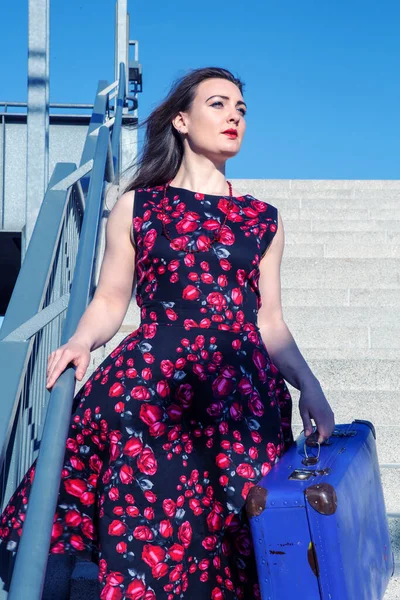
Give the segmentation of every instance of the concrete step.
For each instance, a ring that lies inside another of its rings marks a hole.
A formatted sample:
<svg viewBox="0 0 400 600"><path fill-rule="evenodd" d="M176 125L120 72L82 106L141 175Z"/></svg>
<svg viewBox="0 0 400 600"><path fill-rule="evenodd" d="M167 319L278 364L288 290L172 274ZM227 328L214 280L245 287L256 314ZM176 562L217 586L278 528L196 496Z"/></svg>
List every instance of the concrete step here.
<svg viewBox="0 0 400 600"><path fill-rule="evenodd" d="M335 421L338 423L349 423L356 419L362 419L371 421L380 430L377 436L377 441L380 442L387 437L385 431L385 427L392 427L394 432L400 425L400 412L398 409L400 402L400 392L375 391L363 390L364 391L327 390L322 387L335 415ZM294 410L293 413L293 426L297 428L302 423L298 408L298 404L301 392L289 384L287 384L292 397ZM396 443L394 447L395 452L399 444ZM300 430L296 430L298 434L302 431L302 426ZM390 415L389 425L387 415ZM393 462L386 460L382 462Z"/></svg>
<svg viewBox="0 0 400 600"><path fill-rule="evenodd" d="M279 191L284 192L308 194L315 193L349 192L355 195L378 194L394 193L400 195L400 180L334 180L324 179L320 180L300 179L238 179L231 179L233 187L245 194L247 189L259 192L264 190L266 193Z"/></svg>
<svg viewBox="0 0 400 600"><path fill-rule="evenodd" d="M298 346L307 352L307 357L315 356L325 358L336 356L342 352L349 358L388 358L387 350L393 350L392 356L398 356L400 349L400 327L370 327L366 325L355 326L341 325L327 325L310 323L303 326L291 324L291 319L285 319L289 329ZM331 350L337 351L331 354ZM354 350L356 354L350 354Z"/></svg>
<svg viewBox="0 0 400 600"><path fill-rule="evenodd" d="M278 192L256 197L277 207L282 213L286 210L293 209L335 210L337 212L357 209L361 210L365 209L369 209L371 215L379 215L381 210L399 210L399 198L384 195L379 197L368 197L364 195L359 197L342 197L344 196L322 197L314 193L309 196L294 194L282 194Z"/></svg>
<svg viewBox="0 0 400 600"><path fill-rule="evenodd" d="M400 305L400 289L335 289L331 288L321 289L303 289L282 287L281 291L282 303L283 308L295 306L319 306L334 307L351 306L366 307L370 306L391 307L395 307Z"/></svg>
<svg viewBox="0 0 400 600"><path fill-rule="evenodd" d="M311 360L327 360L332 361L340 359L347 361L357 360L362 361L370 361L368 360L380 361L387 360L398 361L400 357L400 352L399 348L389 349L391 348L358 348L354 346L346 348L341 347L323 348L306 347L301 337L301 332L292 332L293 336L299 348L307 362Z"/></svg>
<svg viewBox="0 0 400 600"><path fill-rule="evenodd" d="M354 326L361 327L365 326L376 327L393 327L400 326L398 307L391 307L371 306L359 307L355 306L325 307L316 306L308 307L301 306L291 307L289 306L284 308L284 317L288 326L299 327L303 326L318 327L324 326L327 327L350 327Z"/></svg>
<svg viewBox="0 0 400 600"><path fill-rule="evenodd" d="M282 286L288 288L304 288L313 289L330 288L345 289L349 288L390 289L400 289L400 280L399 276L400 266L400 259L390 258L384 260L373 258L314 258L316 259L288 257L282 261L281 274Z"/></svg>
<svg viewBox="0 0 400 600"><path fill-rule="evenodd" d="M381 468L381 477L384 493L386 508L388 513L400 513L400 468Z"/></svg>
<svg viewBox="0 0 400 600"><path fill-rule="evenodd" d="M343 359L339 358L333 359L326 359L310 358L305 352L305 357L309 366L325 390L346 391L384 391L391 392L400 390L400 382L399 363L398 359Z"/></svg>
<svg viewBox="0 0 400 600"><path fill-rule="evenodd" d="M331 207L296 208L292 206L285 208L277 202L276 206L281 212L284 223L288 220L302 220L325 221L337 220L340 218L341 221L375 221L400 220L400 212L399 208L395 209L372 209L366 204L364 208L356 208L338 209L333 201Z"/></svg>
<svg viewBox="0 0 400 600"><path fill-rule="evenodd" d="M294 244L286 243L284 251L285 258L291 257L312 258L381 258L400 258L400 245L396 244L377 244L373 245L357 244L319 244L315 243L307 244Z"/></svg>
<svg viewBox="0 0 400 600"><path fill-rule="evenodd" d="M347 220L343 218L329 218L324 220L312 219L286 218L282 215L285 231L322 232L342 232L346 231L353 232L377 232L381 231L394 232L400 232L400 220L396 220L384 219L380 220L372 219Z"/></svg>
<svg viewBox="0 0 400 600"><path fill-rule="evenodd" d="M371 232L369 231L365 232L343 231L330 231L324 232L298 231L295 229L288 231L284 221L285 237L285 243L284 256L286 256L286 251L288 246L294 244L328 244L337 246L340 245L375 245L400 244L400 233L391 233L384 231Z"/></svg>

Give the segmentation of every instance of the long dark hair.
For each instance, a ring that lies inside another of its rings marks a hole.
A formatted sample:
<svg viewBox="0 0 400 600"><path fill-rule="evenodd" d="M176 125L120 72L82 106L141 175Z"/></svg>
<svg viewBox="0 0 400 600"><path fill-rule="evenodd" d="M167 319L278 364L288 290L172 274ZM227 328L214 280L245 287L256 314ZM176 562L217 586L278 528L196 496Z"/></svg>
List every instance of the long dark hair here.
<svg viewBox="0 0 400 600"><path fill-rule="evenodd" d="M223 68L212 67L194 69L174 82L167 96L139 126L140 127L146 126L146 132L142 152L128 169L136 168L134 177L125 185L122 192L126 192L137 188L150 187L161 185L174 178L180 166L183 155L183 143L176 128L172 125L172 121L180 111L184 112L189 110L195 97L198 85L205 79L214 78L220 78L228 80L237 85L241 93L244 85L242 81L234 76L231 72Z"/></svg>

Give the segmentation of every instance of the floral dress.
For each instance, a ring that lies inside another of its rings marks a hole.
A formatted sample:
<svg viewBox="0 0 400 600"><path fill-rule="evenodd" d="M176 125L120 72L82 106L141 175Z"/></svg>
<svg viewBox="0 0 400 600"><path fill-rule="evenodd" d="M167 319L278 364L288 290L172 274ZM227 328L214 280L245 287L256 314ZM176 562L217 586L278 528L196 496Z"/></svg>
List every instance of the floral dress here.
<svg viewBox="0 0 400 600"><path fill-rule="evenodd" d="M258 284L260 262L278 229L277 208L248 195L232 198L197 193L182 188L168 187L165 198L162 185L135 190L133 225L136 254L136 297L141 313L141 323L104 360L75 395L49 553L71 553L91 560L99 565L99 596L101 600L251 599L260 597L251 535L244 505L249 489L265 476L293 442L291 425L292 399L281 374L271 360L256 323L261 302ZM0 517L0 540L10 552L17 549L35 470L35 460ZM217 241L210 243L220 227Z"/></svg>

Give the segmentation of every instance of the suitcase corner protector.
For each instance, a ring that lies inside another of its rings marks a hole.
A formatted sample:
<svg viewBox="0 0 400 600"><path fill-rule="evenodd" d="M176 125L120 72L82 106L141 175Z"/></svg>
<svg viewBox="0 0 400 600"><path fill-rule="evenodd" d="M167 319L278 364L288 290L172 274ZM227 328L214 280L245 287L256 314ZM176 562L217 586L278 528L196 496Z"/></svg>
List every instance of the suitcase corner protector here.
<svg viewBox="0 0 400 600"><path fill-rule="evenodd" d="M249 518L253 517L258 516L265 510L266 506L266 502L268 493L267 489L263 487L258 485L253 485L250 489L247 495L245 505L247 514Z"/></svg>

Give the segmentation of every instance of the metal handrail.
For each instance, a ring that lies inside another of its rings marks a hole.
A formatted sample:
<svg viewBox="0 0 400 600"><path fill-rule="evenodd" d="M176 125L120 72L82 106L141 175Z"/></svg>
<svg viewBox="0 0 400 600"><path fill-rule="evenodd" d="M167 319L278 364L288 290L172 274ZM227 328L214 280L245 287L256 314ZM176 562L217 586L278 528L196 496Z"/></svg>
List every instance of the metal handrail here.
<svg viewBox="0 0 400 600"><path fill-rule="evenodd" d="M115 136L113 134L112 145L112 149L113 163L115 172L119 172L119 151L120 147L119 142L121 132L122 122L123 107L125 103L125 95L126 85L124 65L123 63L120 64L119 79L121 83L116 101L116 105L115 118L113 129Z"/></svg>
<svg viewBox="0 0 400 600"><path fill-rule="evenodd" d="M122 108L125 101L125 69L121 63L118 84L118 104L115 109L112 137L106 119L109 109L109 97L115 94L115 86L100 82L80 166L58 163L50 181L21 270L0 332L0 377L9 384L0 404L0 474L3 466L3 475L9 467L6 461L11 443L16 446L18 441L11 438L21 406L21 392L27 373L28 362L35 356L34 344L47 325L66 309L65 299L69 299L66 318L53 345L57 347L67 342L73 333L94 292L94 273L96 253L99 246L100 230L106 184L114 180L114 164L118 165L118 157ZM52 530L75 387L75 367L69 366L57 380L47 398L46 414L30 497L16 559L8 599L13 600L27 598L40 600L44 583ZM51 272L55 262L64 259L56 256L66 209L73 193L74 206L84 210L70 292L67 288L62 296L46 304L45 298L50 298L48 291ZM40 363L36 378L45 380L45 365ZM28 432L23 429L23 444L27 444ZM46 230L47 237L45 248L42 233ZM29 297L26 293L28 283L31 287ZM20 469L19 477L25 472ZM14 481L15 488L20 481Z"/></svg>

